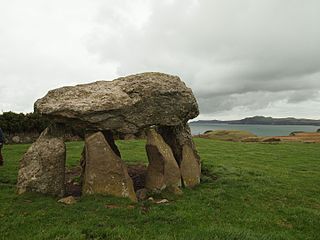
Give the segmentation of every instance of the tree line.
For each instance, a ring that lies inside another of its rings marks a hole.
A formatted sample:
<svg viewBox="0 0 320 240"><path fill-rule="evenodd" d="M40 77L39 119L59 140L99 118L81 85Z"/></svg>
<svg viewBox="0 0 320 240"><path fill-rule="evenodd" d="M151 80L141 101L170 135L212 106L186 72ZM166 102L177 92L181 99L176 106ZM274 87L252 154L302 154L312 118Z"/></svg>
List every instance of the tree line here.
<svg viewBox="0 0 320 240"><path fill-rule="evenodd" d="M0 116L0 126L5 133L7 134L20 133L41 133L49 124L49 120L37 113L26 113L28 114L20 113L16 113L9 111L11 112L3 112Z"/></svg>

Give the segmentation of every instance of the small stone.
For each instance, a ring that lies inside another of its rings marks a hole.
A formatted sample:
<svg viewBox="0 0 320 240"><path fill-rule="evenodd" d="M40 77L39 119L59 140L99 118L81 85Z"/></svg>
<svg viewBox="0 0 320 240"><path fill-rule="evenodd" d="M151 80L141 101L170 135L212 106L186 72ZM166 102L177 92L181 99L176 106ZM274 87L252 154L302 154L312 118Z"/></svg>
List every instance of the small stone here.
<svg viewBox="0 0 320 240"><path fill-rule="evenodd" d="M159 204L169 203L169 200L167 199L161 199L163 200L159 200L154 203Z"/></svg>
<svg viewBox="0 0 320 240"><path fill-rule="evenodd" d="M58 200L59 203L62 203L68 205L74 204L78 201L72 196L69 196Z"/></svg>
<svg viewBox="0 0 320 240"><path fill-rule="evenodd" d="M154 201L154 198L153 197L149 197L148 200L150 201Z"/></svg>
<svg viewBox="0 0 320 240"><path fill-rule="evenodd" d="M12 138L12 142L18 144L16 143L20 143L20 141L21 141L19 136L15 136L13 137Z"/></svg>

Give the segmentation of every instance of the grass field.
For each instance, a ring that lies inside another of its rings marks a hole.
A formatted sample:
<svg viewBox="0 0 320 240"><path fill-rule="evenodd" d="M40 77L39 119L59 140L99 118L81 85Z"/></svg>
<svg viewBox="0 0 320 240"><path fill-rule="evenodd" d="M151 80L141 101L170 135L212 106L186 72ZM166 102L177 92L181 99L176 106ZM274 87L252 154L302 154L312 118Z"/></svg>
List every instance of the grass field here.
<svg viewBox="0 0 320 240"><path fill-rule="evenodd" d="M205 139L195 139L202 161L204 174L201 185L192 190L185 190L182 197L169 196L170 204L155 204L147 201L132 205L128 200L101 196L83 197L77 204L68 206L57 203L57 198L30 193L20 196L15 195L15 186L19 160L29 145L6 145L4 149L5 165L0 171L0 239L157 239L257 239L261 240L274 239L320 239L320 144L284 143L274 144L224 142ZM128 162L147 162L144 150L144 141L117 141L124 159ZM82 142L67 143L67 166L76 166L83 146ZM105 206L109 204L118 204L118 208L110 209Z"/></svg>

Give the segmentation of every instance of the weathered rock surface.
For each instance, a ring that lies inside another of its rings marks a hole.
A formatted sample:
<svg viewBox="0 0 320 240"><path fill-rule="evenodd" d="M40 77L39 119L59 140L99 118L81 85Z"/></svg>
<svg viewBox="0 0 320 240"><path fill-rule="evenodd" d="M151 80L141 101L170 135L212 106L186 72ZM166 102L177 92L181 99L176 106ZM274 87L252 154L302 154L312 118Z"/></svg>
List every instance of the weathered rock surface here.
<svg viewBox="0 0 320 240"><path fill-rule="evenodd" d="M193 187L198 184L200 183L201 167L198 157L194 154L194 150L188 144L184 144L186 145L183 145L182 156L182 160L180 166L181 174L183 181L184 186L189 187Z"/></svg>
<svg viewBox="0 0 320 240"><path fill-rule="evenodd" d="M147 134L147 142L146 149L149 162L147 170L146 183L146 188L152 190L162 190L167 187L170 188L179 188L181 185L181 177L179 167L175 159L171 149L168 144L166 144L161 135L156 132L155 129L150 129Z"/></svg>
<svg viewBox="0 0 320 240"><path fill-rule="evenodd" d="M181 165L180 164L182 160L182 149L184 145L188 145L193 149L195 157L196 156L199 160L200 158L197 153L192 137L189 125L186 123L185 123L175 126L160 126L158 127L158 131L161 135L165 141L171 148L176 159L179 165Z"/></svg>
<svg viewBox="0 0 320 240"><path fill-rule="evenodd" d="M20 167L18 177L17 189L19 194L29 191L39 192L41 193L59 196L63 196L65 191L65 166L66 152L65 145L62 139L50 135L48 127L40 136L37 141L32 144L23 157L20 163Z"/></svg>
<svg viewBox="0 0 320 240"><path fill-rule="evenodd" d="M97 193L129 198L133 201L137 201L137 199L134 190L133 183L128 173L127 168L120 158L112 149L101 132L98 132L86 137L85 142L85 167L82 192L84 194L93 194Z"/></svg>
<svg viewBox="0 0 320 240"><path fill-rule="evenodd" d="M34 106L35 111L48 116L57 122L70 123L76 128L90 129L95 131L106 130L115 130L121 133L138 133L141 129L154 125L174 126L184 123L197 116L199 112L196 100L191 90L177 76L173 76L161 73L154 73L150 72L124 77L111 81L98 81L93 83L61 88L49 91L46 96L36 101Z"/></svg>
<svg viewBox="0 0 320 240"><path fill-rule="evenodd" d="M196 150L195 145L193 141L190 129L187 123L182 124L175 126L158 126L159 132L163 138L173 151L175 157L180 167L181 174L183 183L184 186L188 187L192 187L200 183L201 167L200 158Z"/></svg>

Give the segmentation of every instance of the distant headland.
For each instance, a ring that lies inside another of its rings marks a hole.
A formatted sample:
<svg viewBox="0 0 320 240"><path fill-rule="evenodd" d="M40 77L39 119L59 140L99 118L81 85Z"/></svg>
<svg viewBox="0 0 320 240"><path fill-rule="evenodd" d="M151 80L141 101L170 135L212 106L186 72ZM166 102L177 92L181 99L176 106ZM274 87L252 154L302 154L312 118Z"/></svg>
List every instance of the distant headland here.
<svg viewBox="0 0 320 240"><path fill-rule="evenodd" d="M250 124L271 125L307 125L320 126L320 120L306 119L299 119L291 117L285 118L276 118L260 116L256 116L252 117L248 117L240 120L225 120L227 121L219 120L203 120L193 121L188 124L246 124L250 125Z"/></svg>

